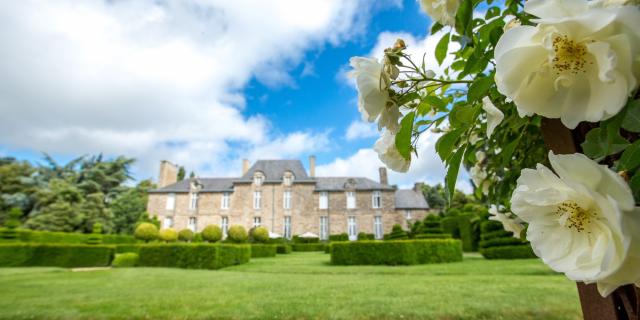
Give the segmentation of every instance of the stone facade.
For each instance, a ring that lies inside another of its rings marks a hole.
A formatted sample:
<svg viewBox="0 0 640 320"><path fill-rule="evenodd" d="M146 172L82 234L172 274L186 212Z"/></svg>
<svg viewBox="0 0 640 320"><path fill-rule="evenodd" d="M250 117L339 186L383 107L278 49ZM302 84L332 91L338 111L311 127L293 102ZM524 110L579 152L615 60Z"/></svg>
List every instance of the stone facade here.
<svg viewBox="0 0 640 320"><path fill-rule="evenodd" d="M195 179L187 180L155 190L150 191L148 203L148 212L160 219L164 227L172 227L178 230L188 228L200 231L208 224L222 225L224 217L228 220L226 226L241 225L248 229L258 224L269 229L272 233L291 236L310 232L321 236L321 217L327 221L326 231L330 234L351 233L374 233L374 217L380 216L382 233L389 233L394 224L407 225L406 214L410 214L412 220L423 219L428 213L426 202L417 204L412 208L396 208L397 190L385 184L381 184L365 178L322 178L310 176L300 170L302 166L290 161L278 163L274 160L255 163L259 167L252 171L243 162L243 177L223 180L214 178ZM286 169L289 163L296 164L297 171L293 181L286 181L282 176L293 175L295 170ZM347 208L348 194L355 194L355 208ZM380 208L374 208L374 195L380 195ZM326 195L328 207L320 209L321 198ZM288 191L290 195L289 208L285 208L285 195ZM223 208L223 196L228 195L228 208ZM256 193L259 193L260 203L258 207L254 207ZM285 218L290 222L290 233L285 231ZM355 228L348 229L348 222L355 221ZM264 177L262 182L252 178L257 175ZM189 219L197 223L189 225ZM312 164L310 171L315 172Z"/></svg>

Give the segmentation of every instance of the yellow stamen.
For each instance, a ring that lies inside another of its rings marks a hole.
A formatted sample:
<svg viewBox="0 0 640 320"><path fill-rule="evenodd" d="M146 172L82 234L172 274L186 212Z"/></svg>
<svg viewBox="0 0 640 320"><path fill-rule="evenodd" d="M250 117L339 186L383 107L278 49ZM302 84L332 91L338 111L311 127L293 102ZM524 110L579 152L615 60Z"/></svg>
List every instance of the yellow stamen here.
<svg viewBox="0 0 640 320"><path fill-rule="evenodd" d="M561 203L558 207L556 213L561 216L566 216L565 226L570 229L574 229L579 232L584 231L587 226L591 223L591 219L595 217L595 212L592 210L588 210L581 207L573 200L568 200Z"/></svg>

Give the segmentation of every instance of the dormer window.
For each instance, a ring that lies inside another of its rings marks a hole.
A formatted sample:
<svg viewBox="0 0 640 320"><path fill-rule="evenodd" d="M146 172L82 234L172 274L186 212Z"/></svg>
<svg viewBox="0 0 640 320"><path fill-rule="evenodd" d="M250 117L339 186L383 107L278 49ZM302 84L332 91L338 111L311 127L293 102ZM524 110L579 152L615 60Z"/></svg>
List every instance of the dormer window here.
<svg viewBox="0 0 640 320"><path fill-rule="evenodd" d="M263 184L264 180L264 174L261 172L256 172L254 175L254 184L257 186L259 186Z"/></svg>
<svg viewBox="0 0 640 320"><path fill-rule="evenodd" d="M289 172L285 172L284 176L283 177L283 184L286 186L291 186L294 180L294 177L293 173Z"/></svg>

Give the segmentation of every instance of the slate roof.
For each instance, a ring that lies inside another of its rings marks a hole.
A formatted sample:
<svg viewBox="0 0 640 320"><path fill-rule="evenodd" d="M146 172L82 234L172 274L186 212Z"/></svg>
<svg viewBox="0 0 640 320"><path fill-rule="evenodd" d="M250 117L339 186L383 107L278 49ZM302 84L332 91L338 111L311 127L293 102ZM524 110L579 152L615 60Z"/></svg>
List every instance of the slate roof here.
<svg viewBox="0 0 640 320"><path fill-rule="evenodd" d="M233 192L233 181L238 178L196 178L197 181L202 184L202 188L199 192ZM185 192L189 192L190 188L190 179L186 179L164 187L159 189L149 190L150 193Z"/></svg>
<svg viewBox="0 0 640 320"><path fill-rule="evenodd" d="M421 193L417 192L412 189L400 189L395 192L395 209L429 209L429 206L424 197Z"/></svg>
<svg viewBox="0 0 640 320"><path fill-rule="evenodd" d="M265 183L274 182L281 182L285 172L290 170L294 176L294 182L303 182L305 181L310 182L314 179L309 178L300 160L259 160L253 164L245 174L240 178L235 181L242 182L252 181L255 172L260 171L265 175Z"/></svg>
<svg viewBox="0 0 640 320"><path fill-rule="evenodd" d="M357 177L320 177L316 178L315 177L316 185L315 191L342 191L350 187L354 188L356 190L393 190L394 188L388 185L384 185L367 178Z"/></svg>

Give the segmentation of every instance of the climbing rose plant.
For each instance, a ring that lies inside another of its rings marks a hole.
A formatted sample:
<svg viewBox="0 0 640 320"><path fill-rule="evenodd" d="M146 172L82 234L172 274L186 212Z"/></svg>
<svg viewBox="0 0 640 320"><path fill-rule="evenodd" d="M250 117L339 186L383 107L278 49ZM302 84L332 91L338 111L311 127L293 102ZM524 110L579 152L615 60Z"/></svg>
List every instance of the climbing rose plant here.
<svg viewBox="0 0 640 320"><path fill-rule="evenodd" d="M640 210L636 205L640 200L640 103L637 96L640 77L640 8L637 0L533 0L525 1L509 0L496 5L491 0L419 0L421 7L434 21L430 29L431 36L440 37L434 51L420 56L409 55L404 40L399 39L385 50L383 59L355 57L350 60L359 95L358 107L365 121L376 122L381 135L374 148L381 160L392 170L406 172L418 153L418 138L424 134L438 134L435 150L447 167L445 182L447 194L451 199L461 165L470 172L476 197L491 205L491 219L499 221L517 237L527 237L537 255L549 266L572 280L596 284L601 295L606 297L619 286L629 284L640 285ZM558 119L569 129L579 129L586 134L581 153L558 155L548 151L542 137L543 118Z"/></svg>

